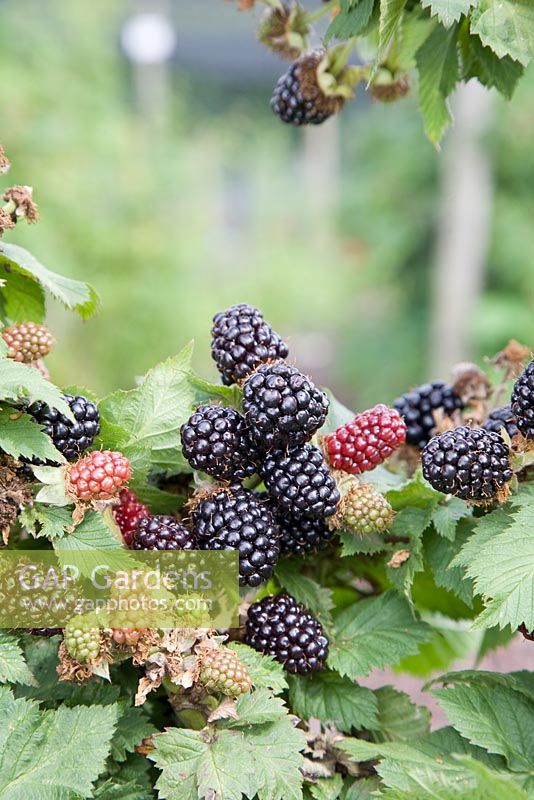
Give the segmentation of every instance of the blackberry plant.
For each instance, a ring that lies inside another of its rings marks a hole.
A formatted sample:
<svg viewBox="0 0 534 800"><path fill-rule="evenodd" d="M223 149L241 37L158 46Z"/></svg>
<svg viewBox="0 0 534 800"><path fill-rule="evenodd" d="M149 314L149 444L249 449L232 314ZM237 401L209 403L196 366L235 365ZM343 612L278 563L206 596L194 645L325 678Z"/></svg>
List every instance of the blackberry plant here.
<svg viewBox="0 0 534 800"><path fill-rule="evenodd" d="M534 771L532 675L527 669L507 674L457 669L458 660L476 665L486 652L516 636L525 652L532 647L534 624L532 362L494 360L483 397L470 407L444 378L357 415L284 360L289 350L257 309L241 303L215 315L212 350L223 384L210 384L193 373L191 345L157 365L139 382L95 400L87 389L65 395L36 364L43 354L46 291L86 318L97 308L97 295L87 284L62 278L39 264L23 249L2 239L0 249L0 530L5 546L0 548L0 738L6 730L0 769L0 796L36 797L36 773L50 800L63 797L270 800L382 796L400 800L490 796L528 800ZM505 51L497 65L491 54L485 7L464 9L461 26L442 3L409 3L400 18L392 4L367 5L369 30L389 6L387 29L402 46L387 50L392 79L400 80L394 58L427 34L438 67L446 29L448 58L454 62L460 29L464 70L476 27L482 35L469 67L476 74L483 51L486 76L515 75ZM430 713L392 685L373 689L359 679L387 668L421 677L449 720L446 728L430 730ZM271 4L271 36L284 35L280 47L303 47L312 21L305 10ZM13 187L3 194L0 233L10 237L21 220L36 221L36 205L28 187ZM350 82L342 50L334 48L310 78L327 98ZM180 589L181 614L164 624L144 602L169 600L169 587L156 585L168 559L177 559L172 578ZM127 565L110 576L112 608L88 608L94 597L79 592L109 562ZM323 8L340 10L331 23L340 38L365 15L363 5L330 2ZM71 576L31 567L40 551L59 569L77 553L82 580L73 587ZM226 559L235 550L233 575L227 565L210 585L209 562ZM62 609L59 621L34 600L42 594ZM397 39L417 10L417 35ZM0 147L0 173L5 174L8 159ZM435 102L449 83L440 76ZM123 600L137 601L121 615ZM25 574L23 603L17 591Z"/></svg>

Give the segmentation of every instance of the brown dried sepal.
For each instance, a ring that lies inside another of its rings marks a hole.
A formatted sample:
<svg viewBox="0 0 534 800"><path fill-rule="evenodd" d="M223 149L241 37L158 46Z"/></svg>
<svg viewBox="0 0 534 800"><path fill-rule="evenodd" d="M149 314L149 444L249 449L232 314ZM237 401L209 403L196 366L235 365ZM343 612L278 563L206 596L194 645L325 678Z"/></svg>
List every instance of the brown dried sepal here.
<svg viewBox="0 0 534 800"><path fill-rule="evenodd" d="M395 552L387 563L388 567L396 569L398 568L409 559L411 555L411 551L407 549L402 549Z"/></svg>
<svg viewBox="0 0 534 800"><path fill-rule="evenodd" d="M512 339L507 343L506 347L495 356L490 362L506 369L510 377L518 377L522 372L526 363L532 357L532 352L530 348Z"/></svg>
<svg viewBox="0 0 534 800"><path fill-rule="evenodd" d="M455 366L452 371L452 385L455 392L461 399L464 405L472 405L487 401L491 394L492 388L490 381L486 375L476 364L468 362L464 362Z"/></svg>
<svg viewBox="0 0 534 800"><path fill-rule="evenodd" d="M2 145L0 145L0 174L6 174L10 167L10 162L5 153L5 151Z"/></svg>
<svg viewBox="0 0 534 800"><path fill-rule="evenodd" d="M6 454L0 454L0 531L4 544L8 544L10 529L22 507L32 502L32 495L30 490L31 480L23 471L22 467L10 456Z"/></svg>
<svg viewBox="0 0 534 800"><path fill-rule="evenodd" d="M260 22L258 33L258 39L281 57L290 60L297 59L306 47L306 38L309 31L309 27L304 9L296 2L289 8L285 4L267 9Z"/></svg>
<svg viewBox="0 0 534 800"><path fill-rule="evenodd" d="M6 190L3 195L3 200L7 203L11 204L15 207L11 213L12 222L16 222L21 219L25 218L29 224L37 222L39 218L38 208L33 198L33 187L16 185Z"/></svg>
<svg viewBox="0 0 534 800"><path fill-rule="evenodd" d="M5 231L14 227L15 225L9 213L3 209L0 208L0 238Z"/></svg>
<svg viewBox="0 0 534 800"><path fill-rule="evenodd" d="M411 87L410 82L407 76L402 77L388 81L374 83L369 87L369 91L373 99L379 102L386 103L394 102L407 96L410 92Z"/></svg>

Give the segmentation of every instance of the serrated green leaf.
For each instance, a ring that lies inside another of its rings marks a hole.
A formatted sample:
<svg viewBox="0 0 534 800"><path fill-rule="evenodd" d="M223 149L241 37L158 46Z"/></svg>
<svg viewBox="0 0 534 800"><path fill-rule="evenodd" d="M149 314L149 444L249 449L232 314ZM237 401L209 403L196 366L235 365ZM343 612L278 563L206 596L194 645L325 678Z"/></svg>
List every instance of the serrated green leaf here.
<svg viewBox="0 0 534 800"><path fill-rule="evenodd" d="M376 726L371 728L373 741L377 742L410 740L423 735L429 731L430 713L426 707L418 706L412 702L409 696L391 686L384 686L375 691L378 713Z"/></svg>
<svg viewBox="0 0 534 800"><path fill-rule="evenodd" d="M332 20L325 34L325 41L329 41L333 38L341 40L349 39L354 36L360 35L366 28L371 18L374 6L374 0L361 0L357 4L352 3L344 8L342 7L338 14Z"/></svg>
<svg viewBox="0 0 534 800"><path fill-rule="evenodd" d="M152 466L162 471L191 471L181 453L180 428L192 413L195 403L195 391L190 381L192 342L176 356L158 365L148 372L139 386L132 390L115 392L101 401L99 408L103 420L101 437L106 445L107 425L112 425L115 436L121 431L120 448L128 457L131 451L148 453Z"/></svg>
<svg viewBox="0 0 534 800"><path fill-rule="evenodd" d="M467 81L474 77L488 88L496 88L506 99L511 99L513 95L518 82L524 73L524 68L522 64L507 56L500 58L490 47L484 46L478 36L462 31L460 42L462 57L462 80Z"/></svg>
<svg viewBox="0 0 534 800"><path fill-rule="evenodd" d="M286 674L282 665L273 658L262 654L250 647L241 643L231 642L227 646L238 654L240 660L247 669L251 678L253 685L257 688L268 688L276 694L283 692L287 687Z"/></svg>
<svg viewBox="0 0 534 800"><path fill-rule="evenodd" d="M337 800L343 787L343 777L338 773L330 778L320 779L315 783L309 785L308 789L311 796L316 800Z"/></svg>
<svg viewBox="0 0 534 800"><path fill-rule="evenodd" d="M86 513L83 521L77 526L73 532L67 534L58 540L54 541L54 545L56 549L62 551L105 550L124 549L122 544L113 535L101 514L95 511L90 511Z"/></svg>
<svg viewBox="0 0 534 800"><path fill-rule="evenodd" d="M127 703L119 703L119 715L117 725L111 743L111 757L117 761L124 761L129 753L133 752L136 746L140 744L144 738L152 735L158 731L149 721L146 711L140 708L127 707Z"/></svg>
<svg viewBox="0 0 534 800"><path fill-rule="evenodd" d="M0 796L9 800L65 800L72 797L88 797L92 794L94 782L104 767L117 718L116 706L94 707L61 708L42 712L34 701L16 699L6 688L0 688Z"/></svg>
<svg viewBox="0 0 534 800"><path fill-rule="evenodd" d="M346 677L342 677L331 671L324 671L305 679L299 676L288 677L290 705L293 711L302 719L317 718L323 723L334 722L339 730L347 733L354 729L376 729L379 724L377 717L377 699L372 691L355 683Z"/></svg>
<svg viewBox="0 0 534 800"><path fill-rule="evenodd" d="M45 297L43 289L37 282L14 271L5 274L5 283L0 289L0 298L3 302L5 315L11 324L24 322L31 320L37 323L43 323L45 315Z"/></svg>
<svg viewBox="0 0 534 800"><path fill-rule="evenodd" d="M528 0L480 0L471 15L471 31L479 36L483 43L489 47L501 58L508 56L527 67L534 56L534 5Z"/></svg>
<svg viewBox="0 0 534 800"><path fill-rule="evenodd" d="M467 521L460 524L454 541L441 537L430 531L425 537L424 545L425 551L425 557L432 570L435 582L439 586L451 592L464 602L468 607L472 608L474 589L472 580L464 575L464 571L462 567L453 562L464 544L469 538L475 525Z"/></svg>
<svg viewBox="0 0 534 800"><path fill-rule="evenodd" d="M472 516L472 507L465 501L459 498L452 496L435 508L432 517L432 521L439 535L449 540L453 541L455 537L457 525L461 518Z"/></svg>
<svg viewBox="0 0 534 800"><path fill-rule="evenodd" d="M316 615L325 626L331 625L331 611L334 606L331 589L320 585L312 579L297 572L291 562L287 560L279 563L275 570L276 578L284 588L300 602Z"/></svg>
<svg viewBox="0 0 534 800"><path fill-rule="evenodd" d="M447 28L451 26L454 22L458 22L461 16L467 14L472 6L476 3L476 0L421 0L421 4L423 8L429 8L432 16L436 16L443 25Z"/></svg>
<svg viewBox="0 0 534 800"><path fill-rule="evenodd" d="M22 650L18 642L18 638L0 629L0 682L27 685L35 685L35 679L26 663Z"/></svg>
<svg viewBox="0 0 534 800"><path fill-rule="evenodd" d="M463 671L449 672L441 675L426 684L425 689L440 683L445 686L458 685L477 686L497 690L503 687L524 695L529 701L534 702L534 674L525 670L509 673L501 673L484 670L461 670Z"/></svg>
<svg viewBox="0 0 534 800"><path fill-rule="evenodd" d="M221 723L222 727L235 728L239 728L271 722L287 715L287 710L282 699L274 696L268 689L256 689L255 691L243 695L237 700L236 709L238 716L237 720L230 719Z"/></svg>
<svg viewBox="0 0 534 800"><path fill-rule="evenodd" d="M65 463L64 457L54 446L49 436L43 432L40 426L28 415L17 412L12 408L4 406L0 411L0 448L17 459L21 456L29 459L36 457L44 461L48 460L61 463Z"/></svg>
<svg viewBox="0 0 534 800"><path fill-rule="evenodd" d="M341 612L336 619L331 644L329 664L341 674L353 678L368 674L371 669L397 664L403 657L417 652L420 644L431 637L431 629L424 623L415 619L407 601L393 592L388 592L380 596L362 600Z"/></svg>
<svg viewBox="0 0 534 800"><path fill-rule="evenodd" d="M528 630L534 629L534 538L532 534L532 521L534 517L534 496L524 494L515 498L516 507L500 509L480 520L473 535L463 548L457 560L467 566L466 575L474 580L475 593L482 595L487 605L485 612L478 618L477 624L487 627L497 625L501 628L511 625L514 629L524 622Z"/></svg>
<svg viewBox="0 0 534 800"><path fill-rule="evenodd" d="M4 357L0 356L0 399L8 401L24 401L29 404L37 400L42 401L64 413L72 419L72 412L64 400L60 390L44 378L38 370L29 366Z"/></svg>
<svg viewBox="0 0 534 800"><path fill-rule="evenodd" d="M344 531L338 531L340 541L342 545L341 556L345 557L357 554L369 554L378 553L386 550L388 546L383 537L378 534L360 535Z"/></svg>
<svg viewBox="0 0 534 800"><path fill-rule="evenodd" d="M84 282L74 280L50 271L34 258L28 251L16 245L3 242L0 246L0 266L8 266L15 271L38 282L40 286L65 305L68 309L77 311L83 319L88 319L96 312L99 302L98 295L92 286Z"/></svg>
<svg viewBox="0 0 534 800"><path fill-rule="evenodd" d="M220 384L213 384L191 373L189 380L191 385L195 392L195 404L212 403L216 403L220 405L233 407L239 410L242 404L242 389L237 385L227 386Z"/></svg>
<svg viewBox="0 0 534 800"><path fill-rule="evenodd" d="M117 783L114 779L110 779L99 786L93 795L93 800L153 800L153 793L148 791L134 781L130 781L126 783L122 784Z"/></svg>
<svg viewBox="0 0 534 800"><path fill-rule="evenodd" d="M66 532L66 528L72 524L72 509L68 508L44 505L35 502L32 507L25 508L21 513L19 519L22 524L34 537L43 536L52 540L64 536Z"/></svg>
<svg viewBox="0 0 534 800"><path fill-rule="evenodd" d="M487 749L490 753L503 754L512 770L527 771L534 769L534 738L532 734L534 727L534 704L526 699L524 695L502 685L497 692L488 686L472 685L456 685L451 688L431 690L440 705L445 711L448 718L461 735L474 744Z"/></svg>
<svg viewBox="0 0 534 800"><path fill-rule="evenodd" d="M442 494L433 489L423 477L419 468L410 480L404 480L401 486L389 488L387 492L387 498L395 510L400 510L406 507L413 507L426 509L435 507L439 501L443 498Z"/></svg>
<svg viewBox="0 0 534 800"><path fill-rule="evenodd" d="M407 0L380 0L379 39L377 60L381 61L385 55L399 27Z"/></svg>
<svg viewBox="0 0 534 800"><path fill-rule="evenodd" d="M458 66L457 41L457 23L447 30L439 23L419 50L416 58L419 77L419 103L424 122L425 131L429 139L435 144L439 143L442 136L452 119L447 100L454 88L459 77Z"/></svg>

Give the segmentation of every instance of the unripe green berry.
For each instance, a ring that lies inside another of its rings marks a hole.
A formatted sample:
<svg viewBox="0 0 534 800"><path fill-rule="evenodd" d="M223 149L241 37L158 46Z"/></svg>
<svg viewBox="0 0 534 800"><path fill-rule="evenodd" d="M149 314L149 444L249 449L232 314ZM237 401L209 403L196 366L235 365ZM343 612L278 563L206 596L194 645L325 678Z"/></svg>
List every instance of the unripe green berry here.
<svg viewBox="0 0 534 800"><path fill-rule="evenodd" d="M200 680L206 689L232 697L237 697L251 690L251 681L246 667L242 664L234 651L227 649L220 649L205 652L202 657L200 672Z"/></svg>
<svg viewBox="0 0 534 800"><path fill-rule="evenodd" d="M341 528L362 535L383 532L390 526L394 518L395 514L387 499L369 484L359 484L354 480L350 485L343 497L340 510L336 517L335 524L337 528Z"/></svg>
<svg viewBox="0 0 534 800"><path fill-rule="evenodd" d="M83 618L79 617L69 622L64 631L64 639L67 650L70 656L77 661L81 663L85 663L93 661L99 656L101 643L100 630L98 627L93 627L94 621L83 620Z"/></svg>

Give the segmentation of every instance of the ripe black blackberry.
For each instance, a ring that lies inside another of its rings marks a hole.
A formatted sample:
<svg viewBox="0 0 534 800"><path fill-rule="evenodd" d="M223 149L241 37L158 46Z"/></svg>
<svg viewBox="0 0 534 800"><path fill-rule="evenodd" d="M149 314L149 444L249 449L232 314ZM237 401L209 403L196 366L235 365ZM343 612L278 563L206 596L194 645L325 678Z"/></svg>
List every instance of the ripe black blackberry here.
<svg viewBox="0 0 534 800"><path fill-rule="evenodd" d="M501 429L504 428L510 438L512 438L519 433L515 417L512 411L510 404L501 407L492 410L482 427L486 430L491 432L500 433Z"/></svg>
<svg viewBox="0 0 534 800"><path fill-rule="evenodd" d="M328 655L328 647L329 643L322 626L303 605L299 604L295 598L285 592L276 596L269 596L251 605L247 616L245 642L263 654L270 655L283 664L284 668L291 673L307 674L323 669Z"/></svg>
<svg viewBox="0 0 534 800"><path fill-rule="evenodd" d="M244 417L232 408L226 408L214 405L202 405L197 410L181 428L181 438L184 456L192 467L208 474L220 480L242 480L255 473L254 454Z"/></svg>
<svg viewBox="0 0 534 800"><path fill-rule="evenodd" d="M311 380L294 367L286 364L262 365L255 373L248 378L243 387L243 406L251 437L256 444L264 450L279 449L306 443L325 422L329 406L327 395L316 387Z"/></svg>
<svg viewBox="0 0 534 800"><path fill-rule="evenodd" d="M308 124L318 125L340 110L344 102L343 98L339 96L328 96L324 94L319 85L318 78L318 68L325 55L325 51L319 50L304 54L291 64L290 68L278 80L271 99L271 107L274 113L284 122L298 126Z"/></svg>
<svg viewBox="0 0 534 800"><path fill-rule="evenodd" d="M288 347L265 320L260 310L247 304L239 304L215 315L213 320L211 350L213 358L225 384L230 385L243 379L253 371L261 363L286 359L288 352Z"/></svg>
<svg viewBox="0 0 534 800"><path fill-rule="evenodd" d="M29 406L27 411L42 427L44 431L52 440L55 446L69 462L74 462L86 451L100 431L98 407L83 396L74 396L66 394L64 398L68 404L74 416L74 422L56 409L38 401Z"/></svg>
<svg viewBox="0 0 534 800"><path fill-rule="evenodd" d="M515 415L519 431L528 439L534 439L534 359L527 366L516 382L512 394L512 410Z"/></svg>
<svg viewBox="0 0 534 800"><path fill-rule="evenodd" d="M280 529L280 552L282 556L302 556L315 553L326 546L335 534L327 525L324 518L308 518L291 514L275 516Z"/></svg>
<svg viewBox="0 0 534 800"><path fill-rule="evenodd" d="M156 515L151 517L145 517L140 519L133 533L130 548L136 550L195 550L195 541L193 533L173 517L166 515Z"/></svg>
<svg viewBox="0 0 534 800"><path fill-rule="evenodd" d="M305 444L300 448L296 448L286 451L272 451L266 456L259 470L277 513L285 513L312 518L324 518L334 514L340 499L340 495L336 483L325 462L322 452L311 444Z"/></svg>
<svg viewBox="0 0 534 800"><path fill-rule="evenodd" d="M440 410L447 416L452 416L453 412L464 407L461 398L457 395L452 386L440 381L434 381L420 386L412 391L401 396L394 402L394 406L404 419L407 425L406 442L422 449L430 440L436 429L436 423L433 412Z"/></svg>
<svg viewBox="0 0 534 800"><path fill-rule="evenodd" d="M482 501L494 498L502 487L511 479L513 474L510 464L510 450L500 435L480 428L472 428L461 426L434 437L425 447L422 454L423 475L436 490L468 500Z"/></svg>
<svg viewBox="0 0 534 800"><path fill-rule="evenodd" d="M191 513L193 531L200 549L207 550L239 550L239 563L240 585L257 586L270 578L279 555L279 531L267 502L254 493L239 486L233 486L228 490L222 489L199 501Z"/></svg>

